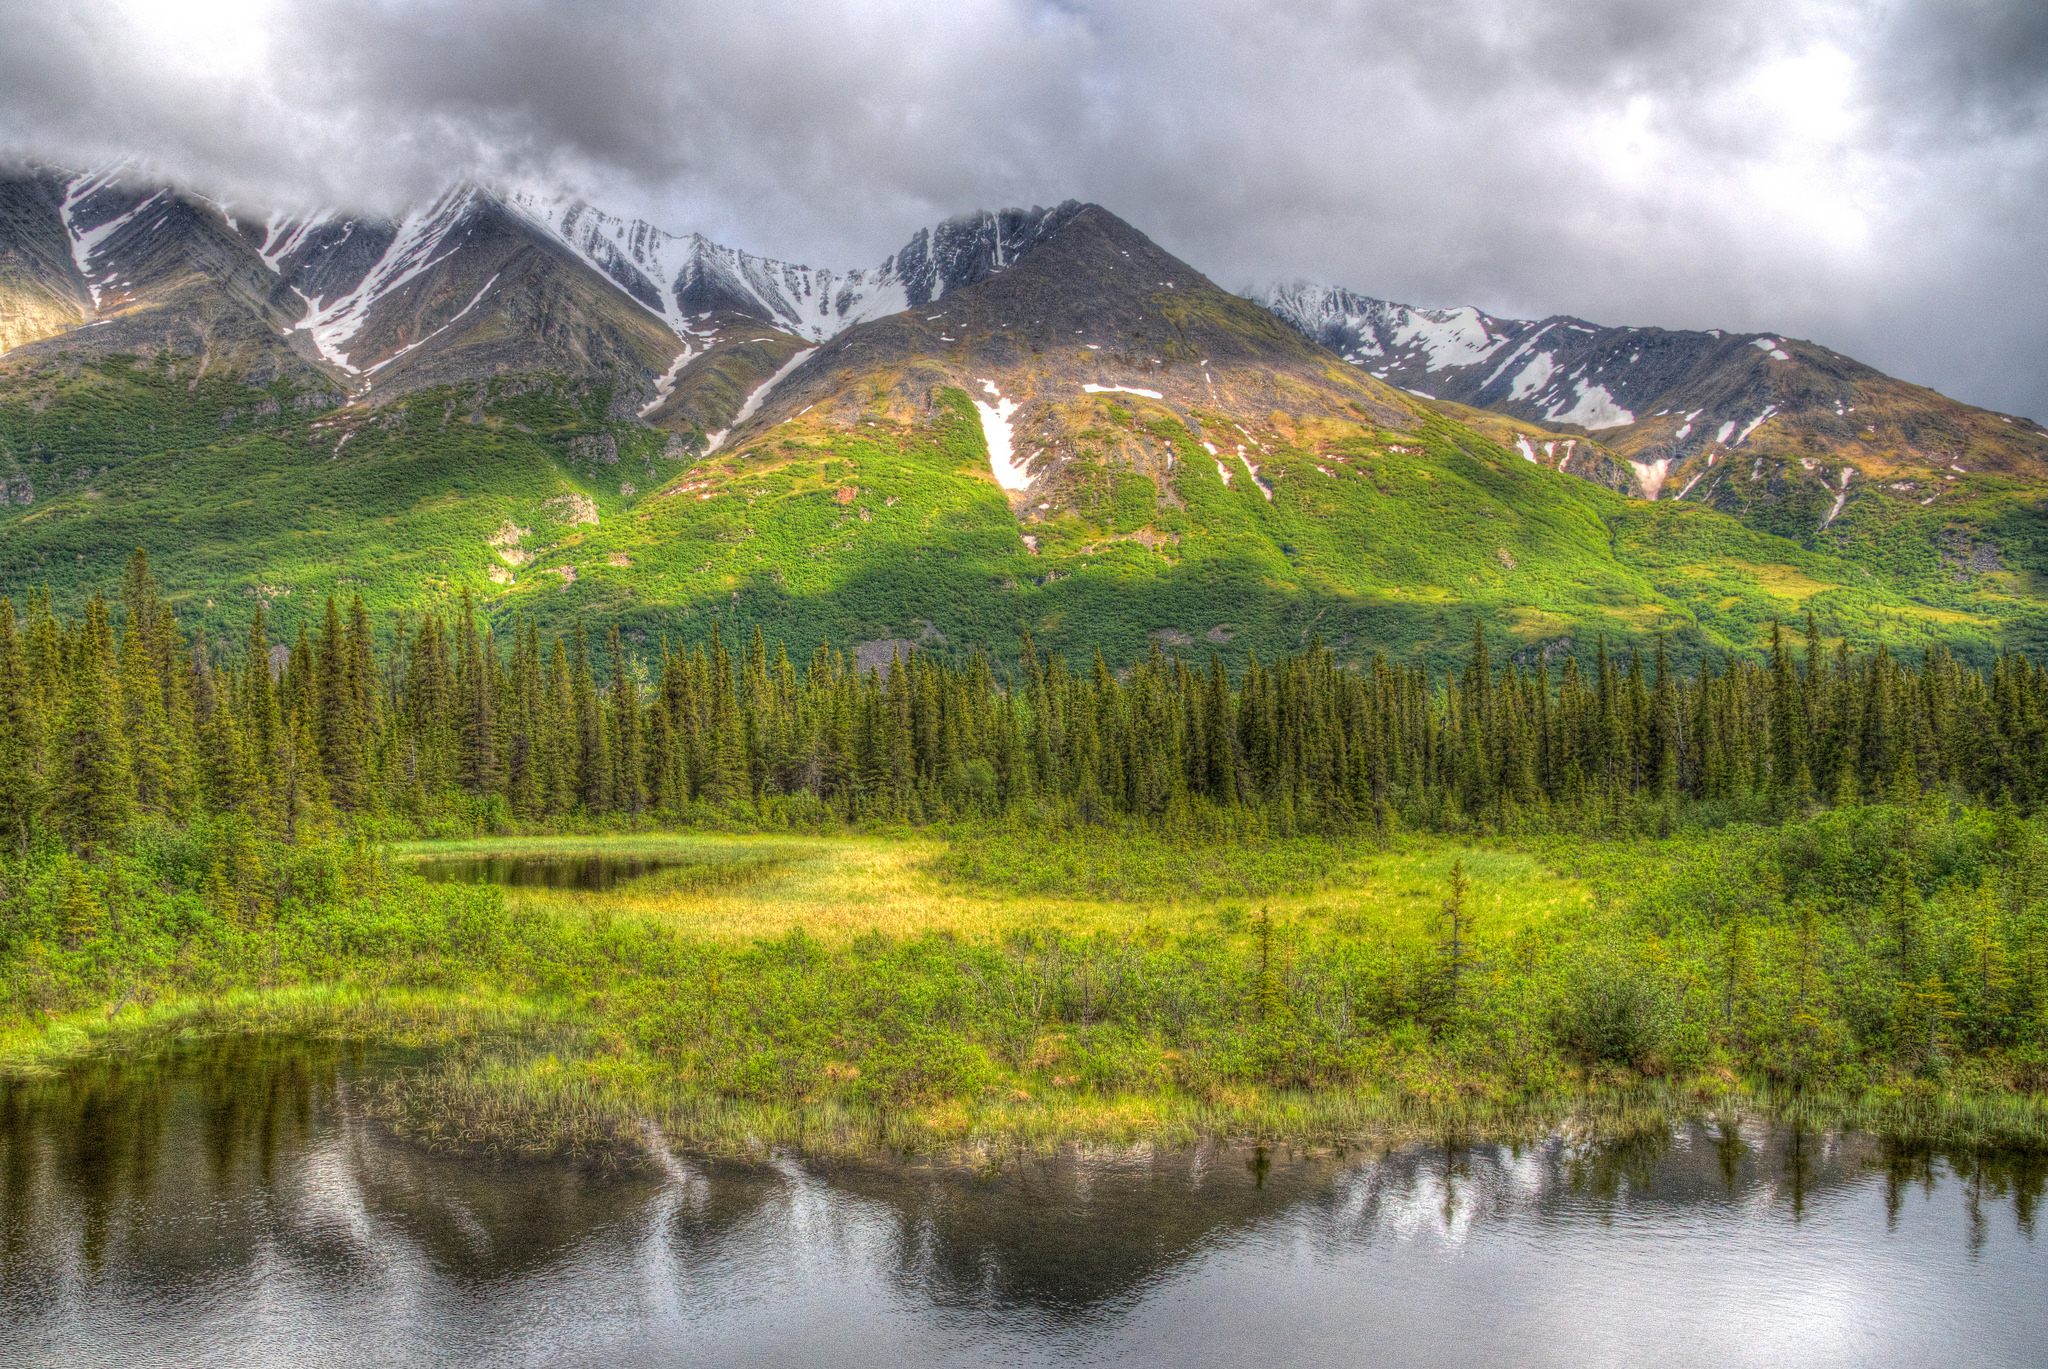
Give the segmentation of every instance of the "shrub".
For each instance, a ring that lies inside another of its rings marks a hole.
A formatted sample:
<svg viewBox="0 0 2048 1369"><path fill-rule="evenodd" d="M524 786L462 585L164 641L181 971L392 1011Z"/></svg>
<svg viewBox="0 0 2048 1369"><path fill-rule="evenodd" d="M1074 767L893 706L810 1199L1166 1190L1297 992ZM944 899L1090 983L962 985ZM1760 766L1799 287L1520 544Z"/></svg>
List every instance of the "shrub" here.
<svg viewBox="0 0 2048 1369"><path fill-rule="evenodd" d="M1661 1073L1669 1068L1681 1018L1671 986L1644 966L1619 957L1595 956L1568 971L1553 1027L1562 1045L1586 1064L1627 1065L1647 1073Z"/></svg>

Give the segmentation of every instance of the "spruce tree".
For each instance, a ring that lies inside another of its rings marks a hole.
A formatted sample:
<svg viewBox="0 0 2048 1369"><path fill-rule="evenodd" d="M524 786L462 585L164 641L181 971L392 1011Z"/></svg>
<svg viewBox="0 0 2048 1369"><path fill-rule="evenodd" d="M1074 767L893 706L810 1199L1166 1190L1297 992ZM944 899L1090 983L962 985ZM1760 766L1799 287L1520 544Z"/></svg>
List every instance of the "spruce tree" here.
<svg viewBox="0 0 2048 1369"><path fill-rule="evenodd" d="M144 630L132 615L122 637L120 668L123 732L128 745L131 780L140 811L172 819L183 814L189 777L184 749L179 746L164 713L160 677L151 659Z"/></svg>
<svg viewBox="0 0 2048 1369"><path fill-rule="evenodd" d="M318 651L317 728L318 746L326 787L334 805L343 812L357 812L368 806L369 790L366 756L369 722L356 644L344 633L337 604L330 595L326 603L324 623Z"/></svg>
<svg viewBox="0 0 2048 1369"><path fill-rule="evenodd" d="M571 686L571 703L575 741L575 769L579 796L587 811L601 812L609 809L609 774L603 750L603 728L595 684L591 672L586 629L580 618L574 626L573 671Z"/></svg>
<svg viewBox="0 0 2048 1369"><path fill-rule="evenodd" d="M88 603L85 621L76 641L67 707L57 740L52 789L52 819L55 827L75 851L93 854L114 840L135 814L127 744L120 725L121 699L114 663L113 637L104 600L96 593Z"/></svg>
<svg viewBox="0 0 2048 1369"><path fill-rule="evenodd" d="M25 857L29 849L41 796L42 778L38 772L39 732L28 685L25 646L17 627L13 601L0 596L0 847Z"/></svg>
<svg viewBox="0 0 2048 1369"><path fill-rule="evenodd" d="M645 779L642 739L642 722L638 699L638 690L625 654L619 628L614 624L608 629L607 644L613 676L610 694L610 727L613 743L611 792L615 809L637 818L645 806Z"/></svg>
<svg viewBox="0 0 2048 1369"><path fill-rule="evenodd" d="M64 863L63 926L63 943L66 950L77 951L88 940L97 934L102 918L102 908L94 893L86 866L77 858L67 858Z"/></svg>
<svg viewBox="0 0 2048 1369"><path fill-rule="evenodd" d="M496 711L497 675L494 639L480 638L470 597L465 589L458 640L457 685L460 701L459 726L459 782L468 794L480 797L497 792L502 779L497 739Z"/></svg>

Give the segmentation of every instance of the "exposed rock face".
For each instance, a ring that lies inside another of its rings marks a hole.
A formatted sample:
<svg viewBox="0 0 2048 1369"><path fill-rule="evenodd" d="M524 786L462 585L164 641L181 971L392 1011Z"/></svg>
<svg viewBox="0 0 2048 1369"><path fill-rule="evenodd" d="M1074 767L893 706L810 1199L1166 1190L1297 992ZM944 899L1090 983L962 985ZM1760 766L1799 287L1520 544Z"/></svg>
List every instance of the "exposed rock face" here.
<svg viewBox="0 0 2048 1369"><path fill-rule="evenodd" d="M600 521L595 501L587 494L572 493L552 497L545 501L543 506L550 517L559 523L570 526L595 525Z"/></svg>
<svg viewBox="0 0 2048 1369"><path fill-rule="evenodd" d="M893 638L853 644L856 668L864 673L871 670L887 672L892 661L900 658L907 660L919 644L915 639Z"/></svg>
<svg viewBox="0 0 2048 1369"><path fill-rule="evenodd" d="M1956 583L1967 584L1977 575L1996 572L2004 569L1999 546L1990 540L1973 537L1970 532L1962 529L1948 529L1937 540L1938 553L1943 568Z"/></svg>
<svg viewBox="0 0 2048 1369"><path fill-rule="evenodd" d="M667 365L675 350L674 334L546 233L481 189L460 186L396 222L329 216L306 220L241 220L211 201L169 187L120 177L35 170L0 179L0 346L40 353L179 352L242 372L253 385L281 376L362 396L399 395L426 385L515 372L618 376L631 389Z"/></svg>
<svg viewBox="0 0 2048 1369"><path fill-rule="evenodd" d="M38 170L0 181L0 353L81 325L93 316L93 299L72 257L71 244L58 215L64 200L64 181L58 173Z"/></svg>

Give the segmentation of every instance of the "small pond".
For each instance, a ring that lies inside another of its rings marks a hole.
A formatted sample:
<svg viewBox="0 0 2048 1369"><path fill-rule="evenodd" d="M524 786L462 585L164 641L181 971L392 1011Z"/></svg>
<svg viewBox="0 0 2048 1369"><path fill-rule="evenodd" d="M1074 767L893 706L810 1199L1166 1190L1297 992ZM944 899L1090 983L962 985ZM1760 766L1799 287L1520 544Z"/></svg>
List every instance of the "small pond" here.
<svg viewBox="0 0 2048 1369"><path fill-rule="evenodd" d="M605 854L577 855L516 855L427 859L414 867L422 877L431 882L484 883L506 886L597 891L683 865L683 861L654 857Z"/></svg>

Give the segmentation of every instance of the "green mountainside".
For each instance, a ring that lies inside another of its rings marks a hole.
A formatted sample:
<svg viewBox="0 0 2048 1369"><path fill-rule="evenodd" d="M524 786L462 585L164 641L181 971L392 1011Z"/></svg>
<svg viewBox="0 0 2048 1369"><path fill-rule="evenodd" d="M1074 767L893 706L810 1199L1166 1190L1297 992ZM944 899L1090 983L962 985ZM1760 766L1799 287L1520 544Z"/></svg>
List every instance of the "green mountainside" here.
<svg viewBox="0 0 2048 1369"><path fill-rule="evenodd" d="M822 344L735 311L704 319L667 375L652 313L608 300L602 275L526 231L515 215L474 211L494 254L476 268L434 258L435 294L404 301L413 322L369 329L398 361L368 388L291 340L296 365L246 365L153 315L154 351L101 350L91 326L0 355L0 592L17 600L46 585L63 612L116 585L130 551L144 546L180 619L215 636L238 636L260 599L286 638L334 597L361 596L374 614L448 610L466 594L497 621L528 614L551 632L577 618L619 620L638 650L758 626L796 652L828 640L875 664L900 647L1012 657L1024 632L1052 651L1124 665L1154 648L1239 664L1322 640L1345 662L1385 655L1434 668L1462 658L1478 621L1531 660L1665 638L1680 663L1756 649L1774 619L1815 614L1826 637L1914 652L1940 642L1967 659L2048 648L2048 547L2034 487L2012 477L1997 559L1891 532L1875 503L1842 516L1850 537L1806 546L1696 502L1647 502L1528 457L1516 439L1537 429L1404 393L1349 364L1252 302L1227 294L1099 206L1066 209L1016 262L924 305L847 328ZM185 257L179 299L201 294L204 272Z"/></svg>

